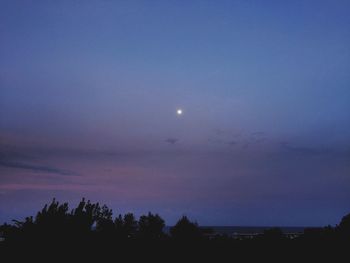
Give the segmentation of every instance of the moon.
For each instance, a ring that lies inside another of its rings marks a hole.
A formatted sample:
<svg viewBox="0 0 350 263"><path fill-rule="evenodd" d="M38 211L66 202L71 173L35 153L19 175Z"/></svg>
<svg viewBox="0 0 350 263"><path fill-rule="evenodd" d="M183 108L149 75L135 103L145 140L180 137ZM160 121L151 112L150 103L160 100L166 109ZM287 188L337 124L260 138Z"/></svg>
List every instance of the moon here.
<svg viewBox="0 0 350 263"><path fill-rule="evenodd" d="M177 109L177 111L176 112L178 116L179 114L179 116L183 114L183 110L181 109Z"/></svg>

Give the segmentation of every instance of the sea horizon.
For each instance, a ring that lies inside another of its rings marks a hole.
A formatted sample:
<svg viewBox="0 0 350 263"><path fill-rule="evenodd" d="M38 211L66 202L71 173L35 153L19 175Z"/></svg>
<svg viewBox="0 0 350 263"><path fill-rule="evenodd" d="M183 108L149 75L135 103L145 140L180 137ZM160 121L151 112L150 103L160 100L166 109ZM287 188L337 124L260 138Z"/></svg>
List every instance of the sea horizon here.
<svg viewBox="0 0 350 263"><path fill-rule="evenodd" d="M221 234L228 234L226 235L235 234L261 234L265 232L263 231L273 228L279 228L284 233L303 233L305 229L314 228L314 229L321 228L323 227L321 226L241 226L237 225L227 226L213 225L215 226L202 225L198 225L202 229L212 229L214 233ZM170 233L170 229L174 226L165 226L164 231L166 233Z"/></svg>

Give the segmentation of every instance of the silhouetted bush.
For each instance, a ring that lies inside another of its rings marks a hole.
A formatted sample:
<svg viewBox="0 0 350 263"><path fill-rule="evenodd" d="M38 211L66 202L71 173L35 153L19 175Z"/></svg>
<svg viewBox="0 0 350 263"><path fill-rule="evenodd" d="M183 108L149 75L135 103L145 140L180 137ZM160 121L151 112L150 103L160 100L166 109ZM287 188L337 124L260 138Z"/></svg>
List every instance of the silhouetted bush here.
<svg viewBox="0 0 350 263"><path fill-rule="evenodd" d="M200 239L202 236L200 229L197 223L192 222L185 216L183 216L176 224L175 226L171 228L170 232L172 237L176 240L183 241L191 241Z"/></svg>
<svg viewBox="0 0 350 263"><path fill-rule="evenodd" d="M342 219L338 227L340 231L341 231L346 234L350 235L350 213L346 215L342 218Z"/></svg>
<svg viewBox="0 0 350 263"><path fill-rule="evenodd" d="M104 205L99 212L99 214L96 220L96 231L100 234L107 236L111 236L114 234L115 230L115 226L112 218L113 214L112 210L110 209L105 205Z"/></svg>
<svg viewBox="0 0 350 263"><path fill-rule="evenodd" d="M114 224L117 237L120 239L131 239L135 237L137 233L138 225L138 223L132 213L128 213L124 215L124 218L120 213L119 216L115 218Z"/></svg>
<svg viewBox="0 0 350 263"><path fill-rule="evenodd" d="M164 237L163 227L164 228L165 227L165 223L163 219L157 214L153 215L153 214L149 212L147 216L141 216L138 223L139 230L139 234L141 238L152 239L159 239L163 237Z"/></svg>

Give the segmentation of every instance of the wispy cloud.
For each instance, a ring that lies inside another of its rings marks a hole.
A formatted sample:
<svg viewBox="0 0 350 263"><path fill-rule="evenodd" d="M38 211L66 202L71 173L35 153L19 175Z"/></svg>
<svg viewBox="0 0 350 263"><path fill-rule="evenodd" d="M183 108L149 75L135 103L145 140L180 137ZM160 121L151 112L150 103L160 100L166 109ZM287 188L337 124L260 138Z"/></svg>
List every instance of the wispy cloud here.
<svg viewBox="0 0 350 263"><path fill-rule="evenodd" d="M266 133L262 131L260 131L249 133L243 134L245 133L236 133L219 129L215 129L212 136L208 139L208 142L218 144L230 146L239 146L243 149L245 149L249 146L263 143L267 140Z"/></svg>
<svg viewBox="0 0 350 263"><path fill-rule="evenodd" d="M264 136L265 134L265 132L259 131L255 132L254 132L250 135L255 136Z"/></svg>
<svg viewBox="0 0 350 263"><path fill-rule="evenodd" d="M168 138L164 141L172 145L176 144L179 140L176 138Z"/></svg>
<svg viewBox="0 0 350 263"><path fill-rule="evenodd" d="M314 155L323 154L328 154L332 152L332 150L328 148L319 148L313 147L299 146L295 146L285 142L284 142L280 144L283 150L286 150L284 151L300 154Z"/></svg>
<svg viewBox="0 0 350 263"><path fill-rule="evenodd" d="M66 170L50 166L32 164L15 161L12 161L0 160L0 166L6 167L9 168L21 169L33 171L38 172L43 172L55 174L64 175L77 175L77 174L71 171Z"/></svg>
<svg viewBox="0 0 350 263"><path fill-rule="evenodd" d="M230 141L227 143L229 146L233 146L237 144L237 142L235 141Z"/></svg>
<svg viewBox="0 0 350 263"><path fill-rule="evenodd" d="M47 173L61 175L78 175L77 173L64 169L62 169L54 165L47 165L46 160L50 152L42 152L42 149L21 146L8 144L0 144L0 167L10 168L15 169L20 169L29 171Z"/></svg>

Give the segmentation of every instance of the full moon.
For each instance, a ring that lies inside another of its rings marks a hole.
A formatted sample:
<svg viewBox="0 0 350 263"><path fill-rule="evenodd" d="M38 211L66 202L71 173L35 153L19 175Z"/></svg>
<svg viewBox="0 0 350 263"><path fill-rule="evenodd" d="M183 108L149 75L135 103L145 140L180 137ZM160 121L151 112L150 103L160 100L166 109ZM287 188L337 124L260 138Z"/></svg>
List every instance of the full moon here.
<svg viewBox="0 0 350 263"><path fill-rule="evenodd" d="M183 113L182 109L177 109L177 115L182 115Z"/></svg>

